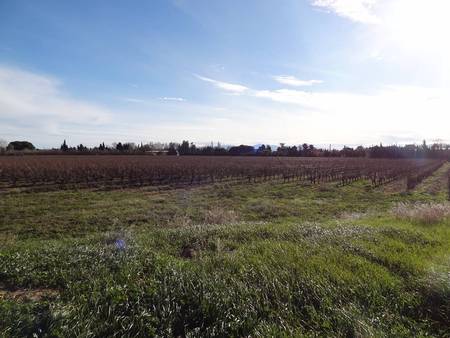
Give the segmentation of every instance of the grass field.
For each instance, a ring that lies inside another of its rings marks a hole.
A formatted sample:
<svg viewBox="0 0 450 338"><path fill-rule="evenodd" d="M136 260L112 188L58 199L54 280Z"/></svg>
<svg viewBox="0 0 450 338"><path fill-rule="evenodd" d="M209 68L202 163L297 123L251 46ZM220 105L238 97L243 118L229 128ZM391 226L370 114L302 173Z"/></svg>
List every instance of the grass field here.
<svg viewBox="0 0 450 338"><path fill-rule="evenodd" d="M244 337L290 336L399 337L424 336L448 337L450 317L450 225L446 174L449 168L447 164L412 191L406 193L402 184L372 188L368 182L360 181L344 187L332 183L313 186L295 183L269 183L209 186L156 193L145 189L101 191L88 190L23 193L3 193L0 198L0 336L85 337L126 336L195 337L199 336Z"/></svg>

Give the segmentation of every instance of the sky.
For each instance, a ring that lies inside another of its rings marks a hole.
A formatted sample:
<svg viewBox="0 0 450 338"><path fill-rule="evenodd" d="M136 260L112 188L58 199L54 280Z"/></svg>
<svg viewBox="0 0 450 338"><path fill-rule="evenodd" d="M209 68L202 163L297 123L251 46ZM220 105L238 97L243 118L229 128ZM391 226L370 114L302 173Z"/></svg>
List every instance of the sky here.
<svg viewBox="0 0 450 338"><path fill-rule="evenodd" d="M39 147L58 147L65 138L69 145L83 144L93 146L103 142L163 142L189 140L201 145L219 141L223 144L291 144L344 145L401 144L450 140L450 46L448 42L450 1L446 0L116 0L76 1L43 0L0 0L0 140L29 140Z"/></svg>

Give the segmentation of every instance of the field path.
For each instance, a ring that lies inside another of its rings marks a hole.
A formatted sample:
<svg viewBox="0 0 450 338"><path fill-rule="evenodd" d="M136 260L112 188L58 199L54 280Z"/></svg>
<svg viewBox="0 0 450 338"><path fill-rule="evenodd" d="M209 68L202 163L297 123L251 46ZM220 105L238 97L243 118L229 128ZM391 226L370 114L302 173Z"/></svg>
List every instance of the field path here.
<svg viewBox="0 0 450 338"><path fill-rule="evenodd" d="M448 174L450 170L450 162L446 162L442 167L437 170L434 174L427 178L421 183L416 187L415 192L420 193L424 193L429 194L433 196L444 195L446 196L448 193Z"/></svg>

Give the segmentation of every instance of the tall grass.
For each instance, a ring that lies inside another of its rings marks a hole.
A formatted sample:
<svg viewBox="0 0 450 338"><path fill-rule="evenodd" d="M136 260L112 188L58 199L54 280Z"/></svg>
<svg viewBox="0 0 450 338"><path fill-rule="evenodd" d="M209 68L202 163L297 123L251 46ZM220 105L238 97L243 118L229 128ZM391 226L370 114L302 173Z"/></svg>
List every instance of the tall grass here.
<svg viewBox="0 0 450 338"><path fill-rule="evenodd" d="M430 225L438 223L450 217L450 203L399 203L390 211L396 218L413 222L417 222Z"/></svg>

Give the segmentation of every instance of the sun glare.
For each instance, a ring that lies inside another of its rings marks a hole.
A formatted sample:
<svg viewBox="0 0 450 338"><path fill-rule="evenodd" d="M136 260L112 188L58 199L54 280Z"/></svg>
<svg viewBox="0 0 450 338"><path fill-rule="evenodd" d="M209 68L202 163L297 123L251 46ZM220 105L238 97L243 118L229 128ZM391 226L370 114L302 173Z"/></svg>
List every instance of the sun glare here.
<svg viewBox="0 0 450 338"><path fill-rule="evenodd" d="M437 56L446 56L450 55L450 46L446 40L446 36L450 30L450 21L448 18L450 11L450 1L446 0L399 0L390 2L385 8L382 20L385 30L386 38L391 39L401 47L412 51L416 51L426 53L431 53Z"/></svg>

